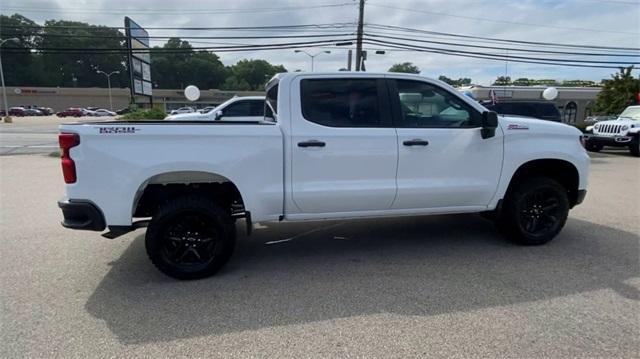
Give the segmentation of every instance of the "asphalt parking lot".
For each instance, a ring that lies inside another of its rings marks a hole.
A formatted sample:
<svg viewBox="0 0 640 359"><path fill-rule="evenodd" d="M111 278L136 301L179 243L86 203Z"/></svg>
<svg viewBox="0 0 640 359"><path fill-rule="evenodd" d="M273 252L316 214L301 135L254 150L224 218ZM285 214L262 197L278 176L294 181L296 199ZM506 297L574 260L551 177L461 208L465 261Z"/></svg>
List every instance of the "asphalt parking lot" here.
<svg viewBox="0 0 640 359"><path fill-rule="evenodd" d="M90 117L70 118L72 117L61 118L54 116L28 116L26 117L13 117L13 123L5 123L0 121L0 156L7 155L45 153L50 153L58 149L58 126L63 123L72 122L104 121L114 119L111 117Z"/></svg>
<svg viewBox="0 0 640 359"><path fill-rule="evenodd" d="M64 193L58 159L42 154L0 156L1 300L2 308L0 358L37 357L399 357L515 357L520 358L599 357L640 357L640 220L639 194L640 160L620 151L593 155L590 190L585 203L572 211L565 230L549 245L538 247L518 247L503 240L488 222L475 215L465 215L260 226L249 239L239 227L239 244L232 260L219 275L205 280L182 282L165 277L151 266L144 252L143 229L114 240L101 238L98 233L64 230L59 224L61 217L56 202Z"/></svg>

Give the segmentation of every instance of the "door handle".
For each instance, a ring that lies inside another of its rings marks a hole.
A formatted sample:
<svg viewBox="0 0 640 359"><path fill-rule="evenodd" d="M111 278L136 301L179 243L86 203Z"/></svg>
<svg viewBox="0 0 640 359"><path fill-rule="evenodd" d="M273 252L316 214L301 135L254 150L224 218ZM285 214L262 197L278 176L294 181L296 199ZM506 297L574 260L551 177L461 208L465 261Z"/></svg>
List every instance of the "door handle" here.
<svg viewBox="0 0 640 359"><path fill-rule="evenodd" d="M430 143L428 141L420 139L413 139L411 140L407 140L403 142L403 145L406 146L426 146Z"/></svg>
<svg viewBox="0 0 640 359"><path fill-rule="evenodd" d="M300 142L298 144L298 147L325 147L326 143L321 141L315 140L310 140L306 141Z"/></svg>

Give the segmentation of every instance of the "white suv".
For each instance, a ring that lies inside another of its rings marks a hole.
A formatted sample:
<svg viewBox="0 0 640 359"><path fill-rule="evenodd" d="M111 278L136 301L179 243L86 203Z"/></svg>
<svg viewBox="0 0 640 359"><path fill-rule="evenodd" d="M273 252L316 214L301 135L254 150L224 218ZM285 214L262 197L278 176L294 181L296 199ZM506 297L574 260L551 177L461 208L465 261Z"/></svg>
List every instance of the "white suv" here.
<svg viewBox="0 0 640 359"><path fill-rule="evenodd" d="M640 157L640 105L635 106L630 106L625 109L616 120L605 121L599 122L592 126L586 128L588 134L585 137L586 149L593 152L599 152L604 146L623 147L628 147L633 156Z"/></svg>

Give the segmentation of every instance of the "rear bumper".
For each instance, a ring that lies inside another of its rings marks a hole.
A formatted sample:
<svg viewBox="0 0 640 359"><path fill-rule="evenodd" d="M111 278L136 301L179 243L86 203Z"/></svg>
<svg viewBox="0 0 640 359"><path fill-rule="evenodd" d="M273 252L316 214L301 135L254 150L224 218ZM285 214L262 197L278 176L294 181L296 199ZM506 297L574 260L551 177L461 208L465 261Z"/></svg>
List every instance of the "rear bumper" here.
<svg viewBox="0 0 640 359"><path fill-rule="evenodd" d="M100 209L93 203L87 200L66 200L58 201L58 206L61 208L64 219L61 223L64 227L72 229L84 230L101 231L105 229L106 225L104 217Z"/></svg>
<svg viewBox="0 0 640 359"><path fill-rule="evenodd" d="M634 144L638 141L638 136L632 136L634 135L626 136L601 136L589 134L584 134L585 143L606 146L625 147Z"/></svg>

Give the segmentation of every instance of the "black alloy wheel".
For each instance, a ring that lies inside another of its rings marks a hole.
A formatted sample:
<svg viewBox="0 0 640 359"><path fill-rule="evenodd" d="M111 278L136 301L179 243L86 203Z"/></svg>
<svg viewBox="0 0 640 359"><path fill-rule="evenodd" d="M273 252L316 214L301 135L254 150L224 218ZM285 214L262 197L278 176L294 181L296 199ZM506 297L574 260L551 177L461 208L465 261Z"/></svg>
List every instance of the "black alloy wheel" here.
<svg viewBox="0 0 640 359"><path fill-rule="evenodd" d="M192 196L186 196L173 199L160 207L152 219L146 233L145 244L148 256L157 268L168 276L179 279L194 279L207 277L216 273L230 258L235 246L235 227L228 211L223 210L219 205L209 200Z"/></svg>
<svg viewBox="0 0 640 359"><path fill-rule="evenodd" d="M543 177L535 177L516 184L510 189L505 198L503 207L497 222L498 226L510 240L523 245L538 245L546 243L553 239L560 231L566 222L570 208L567 190L559 183L551 178Z"/></svg>

